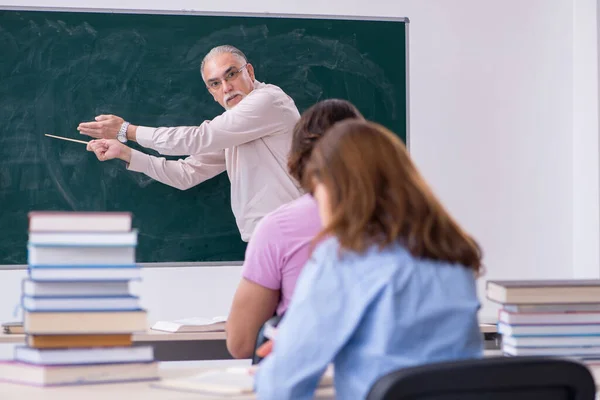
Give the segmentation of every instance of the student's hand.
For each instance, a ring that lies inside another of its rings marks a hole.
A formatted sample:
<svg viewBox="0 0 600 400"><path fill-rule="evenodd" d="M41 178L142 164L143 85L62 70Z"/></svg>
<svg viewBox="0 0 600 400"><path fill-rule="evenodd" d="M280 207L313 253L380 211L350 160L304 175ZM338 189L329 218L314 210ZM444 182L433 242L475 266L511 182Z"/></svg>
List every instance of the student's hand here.
<svg viewBox="0 0 600 400"><path fill-rule="evenodd" d="M96 138L107 139L116 139L118 133L124 121L123 118L113 115L100 115L94 118L96 122L88 122L80 123L77 129L82 134Z"/></svg>
<svg viewBox="0 0 600 400"><path fill-rule="evenodd" d="M273 342L274 341L270 340L261 345L256 351L256 353L259 357L263 358L270 354L272 352L273 346Z"/></svg>
<svg viewBox="0 0 600 400"><path fill-rule="evenodd" d="M118 141L114 139L109 140L103 139L98 140L93 140L87 143L87 150L94 152L99 161L104 161L109 160L117 158L121 159L129 163L131 158L131 149Z"/></svg>

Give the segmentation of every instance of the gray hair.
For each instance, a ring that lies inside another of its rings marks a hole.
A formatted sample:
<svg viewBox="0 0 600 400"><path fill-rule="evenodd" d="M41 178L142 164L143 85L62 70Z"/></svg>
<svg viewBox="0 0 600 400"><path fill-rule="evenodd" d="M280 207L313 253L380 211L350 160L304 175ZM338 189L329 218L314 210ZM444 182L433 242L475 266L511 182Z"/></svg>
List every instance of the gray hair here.
<svg viewBox="0 0 600 400"><path fill-rule="evenodd" d="M200 72L204 81L204 67L206 62L215 56L222 54L229 53L240 59L243 63L247 63L247 59L245 55L242 51L235 47L230 45L221 45L211 49L205 56L202 61L200 67Z"/></svg>

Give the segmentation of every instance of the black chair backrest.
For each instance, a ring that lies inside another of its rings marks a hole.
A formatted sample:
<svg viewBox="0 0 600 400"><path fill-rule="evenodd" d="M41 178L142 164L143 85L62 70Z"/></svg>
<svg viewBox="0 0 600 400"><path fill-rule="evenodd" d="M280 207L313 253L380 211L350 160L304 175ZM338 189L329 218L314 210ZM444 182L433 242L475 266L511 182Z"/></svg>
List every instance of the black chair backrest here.
<svg viewBox="0 0 600 400"><path fill-rule="evenodd" d="M278 325L283 316L276 316L278 315L272 317L267 321L263 325L259 331L257 337L254 351L252 359L252 365L257 364L263 359L256 354L256 350L269 339L264 336L265 325L269 323L275 327Z"/></svg>
<svg viewBox="0 0 600 400"><path fill-rule="evenodd" d="M406 368L390 373L378 379L372 387L368 395L367 400L524 400L595 400L596 390L593 377L585 365L571 360L547 357L494 357L486 358L429 364L416 367Z"/></svg>

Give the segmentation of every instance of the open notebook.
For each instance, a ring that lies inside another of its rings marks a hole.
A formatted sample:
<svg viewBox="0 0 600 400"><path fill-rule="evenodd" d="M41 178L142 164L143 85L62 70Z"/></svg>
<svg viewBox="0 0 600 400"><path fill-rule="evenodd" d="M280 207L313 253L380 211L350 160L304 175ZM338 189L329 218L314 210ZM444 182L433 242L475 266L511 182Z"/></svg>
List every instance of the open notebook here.
<svg viewBox="0 0 600 400"><path fill-rule="evenodd" d="M153 330L169 332L216 332L225 330L226 317L220 316L219 317L209 318L195 317L182 319L171 321L159 321L154 324L151 329Z"/></svg>
<svg viewBox="0 0 600 400"><path fill-rule="evenodd" d="M244 368L238 368L217 369L208 371L182 378L162 380L151 385L158 388L193 392L206 393L235 396L253 393L254 382L254 378L250 371L252 367ZM318 387L328 387L333 385L333 367L330 365L326 370L321 379Z"/></svg>

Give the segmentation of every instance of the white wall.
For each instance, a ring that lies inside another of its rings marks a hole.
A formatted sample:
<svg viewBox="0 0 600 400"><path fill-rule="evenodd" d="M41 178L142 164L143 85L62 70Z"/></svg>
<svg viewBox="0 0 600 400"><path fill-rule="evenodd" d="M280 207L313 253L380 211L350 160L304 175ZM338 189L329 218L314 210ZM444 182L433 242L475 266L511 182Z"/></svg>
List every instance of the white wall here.
<svg viewBox="0 0 600 400"><path fill-rule="evenodd" d="M535 278L567 278L575 276L598 276L598 220L597 66L585 67L583 62L594 57L583 54L591 48L597 57L594 21L585 13L596 5L582 0L507 0L503 1L463 0L371 0L291 1L269 0L214 2L191 0L89 0L84 4L89 8L181 10L389 16L410 17L410 109L412 153L423 173L451 212L482 243L488 272L484 279ZM214 307L219 313L227 308L239 273L239 268L226 269L166 270L149 271L141 292L157 314L165 318L210 312L209 308L194 309L193 305ZM2 0L5 5L24 5L77 7L82 3L74 0ZM485 314L494 315L494 306L486 302L482 293ZM574 111L582 102L593 116ZM581 178L588 168L596 168L591 178ZM575 21L585 21L585 28L575 29ZM587 90L585 82L592 82L596 92ZM572 99L580 95L587 100L575 103ZM573 268L574 259L583 267Z"/></svg>
<svg viewBox="0 0 600 400"><path fill-rule="evenodd" d="M573 30L574 34L573 59L573 202L573 260L574 276L578 278L598 278L600 273L600 234L599 223L600 215L599 199L600 171L598 133L599 135L598 116L599 103L598 98L599 89L598 70L598 11L598 0L574 0Z"/></svg>
<svg viewBox="0 0 600 400"><path fill-rule="evenodd" d="M230 301L240 278L240 267L184 267L164 269L160 268L149 268L143 270L142 283L132 283L131 287L133 292L141 297L143 307L149 311L148 317L150 322L167 319L183 318L193 316L208 316L227 315ZM22 314L18 307L21 294L21 280L26 277L26 270L0 270L0 322L20 320Z"/></svg>
<svg viewBox="0 0 600 400"><path fill-rule="evenodd" d="M571 96L572 86L572 9L569 1L506 1L500 2L462 1L442 2L430 2L427 7L411 7L411 110L413 154L426 177L450 210L479 241L484 251L487 274L480 282L480 296L484 303L483 315L494 316L496 307L484 300L484 279L545 278L568 278L572 276L572 200L571 196L572 174L571 134L572 118Z"/></svg>

